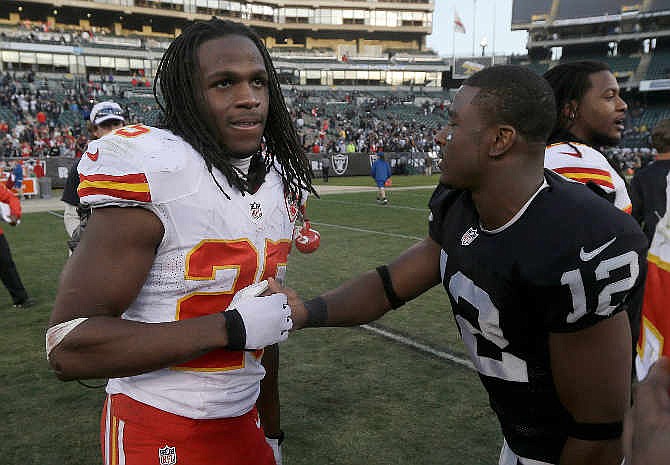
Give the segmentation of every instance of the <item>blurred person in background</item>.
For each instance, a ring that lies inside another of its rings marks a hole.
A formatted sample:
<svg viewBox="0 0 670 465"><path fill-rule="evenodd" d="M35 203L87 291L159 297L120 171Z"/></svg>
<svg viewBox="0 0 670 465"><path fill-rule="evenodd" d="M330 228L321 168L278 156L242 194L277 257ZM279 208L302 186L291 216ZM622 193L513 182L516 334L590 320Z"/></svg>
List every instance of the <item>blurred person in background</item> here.
<svg viewBox="0 0 670 465"><path fill-rule="evenodd" d="M670 119L665 119L657 124L653 129L651 138L653 147L657 150L657 155L652 163L637 171L631 181L632 215L640 223L651 244L658 220L666 214L666 199L667 177L670 170Z"/></svg>
<svg viewBox="0 0 670 465"><path fill-rule="evenodd" d="M68 246L71 253L79 242L81 233L85 227L85 223L90 213L90 209L81 205L77 191L79 184L79 175L77 171L81 157L75 159L68 173L61 199L65 203L64 218L64 225L69 237ZM96 104L92 109L89 116L88 130L92 140L96 140L125 125L125 119L123 109L114 101L105 101ZM97 154L86 151L84 156L91 158L97 158Z"/></svg>
<svg viewBox="0 0 670 465"><path fill-rule="evenodd" d="M1 228L0 231L0 279L10 294L14 308L27 308L35 305L35 300L29 297L27 292L22 282L15 264L13 260L9 244ZM2 220L15 227L19 222L22 214L20 201L4 184L0 184L0 213Z"/></svg>
<svg viewBox="0 0 670 465"><path fill-rule="evenodd" d="M388 162L384 158L384 153L379 151L376 155L376 160L372 163L370 174L375 181L377 189L377 202L384 205L388 204L385 188L387 183L391 177L391 168Z"/></svg>

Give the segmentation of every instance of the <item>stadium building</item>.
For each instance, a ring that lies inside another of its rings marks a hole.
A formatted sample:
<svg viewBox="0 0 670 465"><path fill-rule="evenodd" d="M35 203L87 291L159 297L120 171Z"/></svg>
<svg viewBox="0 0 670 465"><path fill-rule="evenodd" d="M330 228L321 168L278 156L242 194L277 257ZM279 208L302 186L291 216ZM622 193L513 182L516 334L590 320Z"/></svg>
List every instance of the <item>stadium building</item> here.
<svg viewBox="0 0 670 465"><path fill-rule="evenodd" d="M607 62L616 76L629 108L623 145L629 148L649 150L649 131L662 119L670 117L670 0L515 0L513 4L512 30L528 30L527 57L511 57L511 62L527 65L540 74L555 65L565 61L592 59Z"/></svg>
<svg viewBox="0 0 670 465"><path fill-rule="evenodd" d="M342 2L331 0L304 1L298 0L231 1L227 0L66 0L58 2L40 0L22 1L8 0L0 3L1 61L3 70L31 70L38 72L71 74L75 76L114 76L118 82L127 82L135 75L151 78L164 51L172 39L190 22L215 16L244 22L256 30L272 54L283 83L297 85L422 86L439 88L448 65L426 46L426 38L432 31L434 0L365 0Z"/></svg>

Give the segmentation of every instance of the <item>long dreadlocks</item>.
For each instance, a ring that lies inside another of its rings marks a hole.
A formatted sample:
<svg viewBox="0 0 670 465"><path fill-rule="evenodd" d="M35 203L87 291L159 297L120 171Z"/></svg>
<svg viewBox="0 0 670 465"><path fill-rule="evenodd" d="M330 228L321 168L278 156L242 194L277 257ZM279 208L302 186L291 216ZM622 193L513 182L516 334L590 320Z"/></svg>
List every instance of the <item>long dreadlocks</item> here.
<svg viewBox="0 0 670 465"><path fill-rule="evenodd" d="M574 100L579 103L592 85L589 76L594 73L602 71L612 71L606 63L597 61L587 60L582 61L568 62L556 66L545 72L543 76L549 83L553 89L556 102L557 116L555 126L549 139L552 140L558 134L567 130L571 120L565 116L564 111L565 105Z"/></svg>
<svg viewBox="0 0 670 465"><path fill-rule="evenodd" d="M223 173L230 184L243 193L248 190L254 177L263 179L265 174L272 166L275 160L279 163L284 190L295 198L300 198L302 189L317 194L312 185L309 165L286 107L275 69L268 51L258 36L244 24L213 18L207 21L199 21L190 25L171 44L163 56L157 70L153 91L157 102L162 111L161 125L182 137L202 155L209 172L215 167ZM258 156L254 156L247 179L231 163L230 152L218 134L218 130L211 118L204 118L204 96L201 91L198 55L199 46L207 41L229 35L238 35L251 39L261 53L268 76L269 100L269 112L263 133L268 155L260 167L255 163ZM255 172L257 167L262 170L260 176Z"/></svg>

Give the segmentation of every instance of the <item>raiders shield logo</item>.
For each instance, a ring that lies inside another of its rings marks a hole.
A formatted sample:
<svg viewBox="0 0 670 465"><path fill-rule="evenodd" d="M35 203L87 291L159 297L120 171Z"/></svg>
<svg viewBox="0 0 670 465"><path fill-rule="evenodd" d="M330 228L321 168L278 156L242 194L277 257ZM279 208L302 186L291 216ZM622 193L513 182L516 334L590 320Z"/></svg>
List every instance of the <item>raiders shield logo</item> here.
<svg viewBox="0 0 670 465"><path fill-rule="evenodd" d="M332 165L334 172L338 175L342 175L346 172L348 165L348 156L344 154L335 154L331 156L332 161Z"/></svg>
<svg viewBox="0 0 670 465"><path fill-rule="evenodd" d="M158 449L159 463L161 465L176 465L177 461L176 448L166 445L163 447Z"/></svg>
<svg viewBox="0 0 670 465"><path fill-rule="evenodd" d="M467 246L471 244L478 236L477 230L475 228L471 227L462 235L461 242L462 246Z"/></svg>
<svg viewBox="0 0 670 465"><path fill-rule="evenodd" d="M259 221L262 218L263 214L261 206L261 204L257 202L253 202L251 203L250 204L250 213L251 219L255 222Z"/></svg>

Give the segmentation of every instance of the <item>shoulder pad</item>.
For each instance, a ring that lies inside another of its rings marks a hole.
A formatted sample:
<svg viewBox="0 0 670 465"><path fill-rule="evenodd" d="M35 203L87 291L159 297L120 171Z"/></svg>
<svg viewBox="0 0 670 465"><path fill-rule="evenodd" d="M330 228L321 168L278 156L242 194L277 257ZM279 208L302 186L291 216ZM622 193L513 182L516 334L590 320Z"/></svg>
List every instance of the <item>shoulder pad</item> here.
<svg viewBox="0 0 670 465"><path fill-rule="evenodd" d="M115 205L135 206L153 203L163 203L190 193L196 188L200 181L202 173L198 168L205 164L199 154L188 144L179 137L168 131L141 125L132 125L117 130L112 133L90 143L78 166L80 181L78 192L82 203L95 207Z"/></svg>

